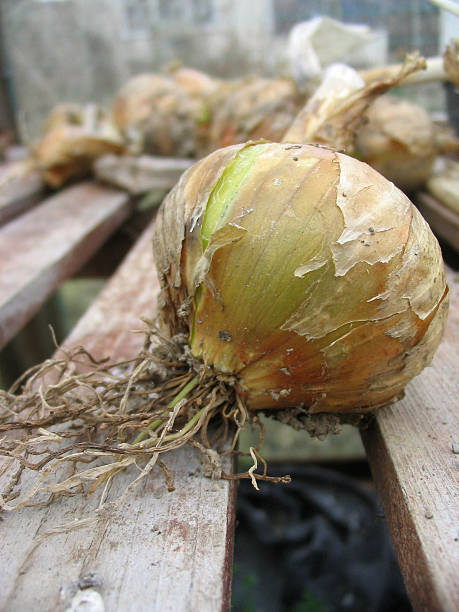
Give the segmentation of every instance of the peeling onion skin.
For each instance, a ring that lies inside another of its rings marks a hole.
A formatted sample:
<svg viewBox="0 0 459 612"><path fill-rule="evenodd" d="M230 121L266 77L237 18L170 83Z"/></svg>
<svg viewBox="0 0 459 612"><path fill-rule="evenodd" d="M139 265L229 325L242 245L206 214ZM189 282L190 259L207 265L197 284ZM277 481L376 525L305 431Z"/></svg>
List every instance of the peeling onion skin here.
<svg viewBox="0 0 459 612"><path fill-rule="evenodd" d="M448 291L440 248L430 229L408 197L368 165L340 153L313 146L266 143L248 143L218 150L189 169L170 193L159 211L154 238L155 259L161 285L159 308L164 331L170 335L188 333L192 354L219 372L236 375L238 390L251 410L272 409L303 405L313 412L365 412L394 401L401 395L406 384L429 363L443 336L448 307ZM224 183L232 185L225 212L211 232L207 246L203 244L206 209ZM252 155L241 172L243 155ZM225 179L225 169L234 167L236 171Z"/></svg>

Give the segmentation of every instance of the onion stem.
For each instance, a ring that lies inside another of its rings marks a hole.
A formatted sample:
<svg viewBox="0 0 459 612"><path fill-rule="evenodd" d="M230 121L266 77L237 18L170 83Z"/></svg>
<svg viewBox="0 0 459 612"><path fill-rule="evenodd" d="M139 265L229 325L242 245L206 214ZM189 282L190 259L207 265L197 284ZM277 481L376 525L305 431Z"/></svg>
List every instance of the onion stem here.
<svg viewBox="0 0 459 612"><path fill-rule="evenodd" d="M189 381L175 397L171 400L167 406L167 410L172 410L177 404L181 400L186 397L188 393L194 389L199 383L199 377L197 375ZM144 440L148 437L148 431L154 431L163 423L165 419L156 419L143 431L137 435L133 443L136 444ZM190 422L185 425L182 431L171 435L178 437L183 433L186 433L194 423L201 413L202 410L192 418ZM167 436L167 439L175 439L168 436Z"/></svg>
<svg viewBox="0 0 459 612"><path fill-rule="evenodd" d="M191 418L189 422L185 424L183 428L179 431L175 433L168 435L164 436L164 441L166 442L178 439L192 428L199 419L205 410L206 410L207 406L205 406L200 410Z"/></svg>

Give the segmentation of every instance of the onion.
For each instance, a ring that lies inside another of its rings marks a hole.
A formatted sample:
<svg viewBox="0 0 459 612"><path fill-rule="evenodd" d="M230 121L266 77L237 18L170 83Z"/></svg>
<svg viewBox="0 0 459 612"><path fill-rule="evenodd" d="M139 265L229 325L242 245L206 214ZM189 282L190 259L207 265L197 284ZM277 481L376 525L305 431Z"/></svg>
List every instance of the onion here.
<svg viewBox="0 0 459 612"><path fill-rule="evenodd" d="M91 103L81 108L77 105L66 104L55 107L46 120L43 137L33 148L33 160L41 171L44 179L47 184L54 188L60 187L70 179L83 176L90 172L93 161L102 155L111 153L118 154L125 152L126 148L121 135L103 110Z"/></svg>
<svg viewBox="0 0 459 612"><path fill-rule="evenodd" d="M360 74L345 64L334 64L328 67L320 85L302 108L284 135L282 141L299 143L318 144L355 155L355 145L356 135L365 118L365 112L377 98L402 82L409 76L425 68L425 60L416 52L406 56L404 63L388 76L376 77L366 83Z"/></svg>
<svg viewBox="0 0 459 612"><path fill-rule="evenodd" d="M446 319L448 294L441 254L437 241L416 208L402 192L366 164L339 153L312 146L251 142L216 151L189 169L166 199L158 216L154 239L155 258L161 284L160 315L164 332L172 337L185 332L193 357L236 385L237 392L251 410L304 406L311 412L365 412L397 399L407 383L429 363L441 339Z"/></svg>
<svg viewBox="0 0 459 612"><path fill-rule="evenodd" d="M209 152L209 138L210 130L216 114L225 104L228 98L242 83L238 80L230 80L226 81L212 77L204 73L194 69L180 67L171 73L172 77L177 84L186 91L189 96L199 103L199 114L196 120L195 147L193 152L195 157L201 157Z"/></svg>
<svg viewBox="0 0 459 612"><path fill-rule="evenodd" d="M364 162L321 147L298 144L251 142L218 150L188 169L163 203L155 227L153 242L160 283L159 326L148 320L144 345L134 360L104 366L81 347L65 353L68 375L62 371L62 359L47 361L35 368L18 396L0 390L0 431L13 433L19 427L33 433L24 438L1 437L0 453L17 458L25 468L44 469L30 486L19 499L22 469L8 480L4 508L13 511L50 492L54 498L77 491L92 494L97 487L104 485L99 508L103 508L107 481L143 458L147 465L128 487L129 492L156 464L164 471L168 488L173 488L173 476L160 456L188 443L201 451L206 476L227 479L250 478L255 489L259 480L289 483L290 476L270 477L257 448L249 448L254 465L243 474L226 474L220 457L233 452L245 423L261 424L255 410L280 409L275 416L322 439L328 433L338 433L340 422L359 422L363 414L399 398L406 384L430 362L444 331L449 296L439 246L425 221L404 194ZM72 475L60 480L63 462L72 461ZM65 448L53 446L66 426ZM30 453L40 453L40 465L29 462ZM259 459L264 465L263 473L256 473ZM220 424L209 436L209 424ZM43 402L51 409L43 414ZM55 367L59 381L51 374Z"/></svg>
<svg viewBox="0 0 459 612"><path fill-rule="evenodd" d="M255 78L241 84L230 94L220 108L216 110L210 130L208 152L215 150L220 147L245 142L250 139L262 138L273 141L279 141L293 120L301 105L301 97L296 87L292 81L285 79L267 79Z"/></svg>
<svg viewBox="0 0 459 612"><path fill-rule="evenodd" d="M367 112L367 123L358 130L356 144L356 156L370 164L404 191L410 192L422 186L430 175L438 151L436 141L436 132L435 125L426 111L420 107L405 100L399 100L389 97L384 97L376 100Z"/></svg>
<svg viewBox="0 0 459 612"><path fill-rule="evenodd" d="M217 150L186 171L159 209L153 242L160 286L158 322L148 322L143 347L133 361L103 366L81 347L65 355L70 377L63 372L61 360L36 367L18 397L0 390L0 430L25 429L39 432L25 439L0 439L0 452L18 458L27 467L30 452L40 452L47 476L59 477L63 461L72 460L72 477L53 485L42 485L43 474L10 510L26 505L38 493L68 494L76 488L89 493L143 457L148 463L130 487L147 475L155 460L163 470L169 487L173 487L171 472L158 457L188 443L202 451L205 474L213 478L250 478L257 489L257 479L288 483L289 477L272 477L256 471L260 456L256 448L249 448L254 465L244 474L225 474L220 456L233 452L245 423L260 423L255 411L284 409L275 416L318 437L337 432L339 422L359 422L363 414L400 398L407 383L430 362L444 332L448 306L448 291L439 245L425 221L403 192L367 164L323 146L288 143L289 133L316 139L323 144L353 146L353 133L369 103L413 69L407 64L395 78L363 86L353 78L348 90L330 100L325 94L327 82L298 116L281 144L254 141ZM75 424L75 400L78 408L78 428L68 428L63 451L56 454L49 446L48 426ZM8 486L11 501L19 493L16 473ZM130 109L142 124L142 103ZM100 461L100 448L109 464L87 466L93 461ZM91 363L79 370L82 349ZM59 385L50 375L50 367L58 367ZM210 438L208 427L218 419L219 426ZM51 410L43 415L43 402ZM109 415L109 439L106 428Z"/></svg>
<svg viewBox="0 0 459 612"><path fill-rule="evenodd" d="M207 145L208 130L215 107L219 106L234 85L211 77L199 71L187 68L178 68L168 75L152 74L141 74L128 81L119 92L113 104L113 117L116 124L143 152L155 155L177 156L186 157L199 155Z"/></svg>
<svg viewBox="0 0 459 612"><path fill-rule="evenodd" d="M172 71L171 75L175 82L186 91L189 95L202 98L206 96L212 96L223 84L221 80L211 77L205 73L191 68L179 67Z"/></svg>
<svg viewBox="0 0 459 612"><path fill-rule="evenodd" d="M84 110L81 105L72 103L62 103L52 108L52 109L46 118L43 129L43 133L45 134L55 129L64 125L81 125Z"/></svg>
<svg viewBox="0 0 459 612"><path fill-rule="evenodd" d="M155 74L142 74L133 78L122 87L115 99L112 111L114 120L119 129L144 152L155 155L180 156L185 157L194 155L196 148L196 131L202 112L201 102L195 97L189 95L172 77Z"/></svg>
<svg viewBox="0 0 459 612"><path fill-rule="evenodd" d="M459 39L453 39L446 48L444 54L444 68L448 78L456 87L459 87Z"/></svg>

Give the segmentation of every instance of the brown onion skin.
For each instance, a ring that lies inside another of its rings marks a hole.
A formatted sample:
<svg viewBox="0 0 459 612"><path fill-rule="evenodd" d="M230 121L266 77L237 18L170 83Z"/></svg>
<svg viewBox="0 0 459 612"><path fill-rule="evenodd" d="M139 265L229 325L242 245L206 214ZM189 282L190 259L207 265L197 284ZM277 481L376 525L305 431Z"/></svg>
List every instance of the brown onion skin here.
<svg viewBox="0 0 459 612"><path fill-rule="evenodd" d="M126 136L141 141L141 151L153 155L177 156L188 157L194 155L197 147L197 138L198 120L202 111L200 100L190 95L171 76L145 73L132 78L119 91L114 101L112 111L113 120L116 125Z"/></svg>
<svg viewBox="0 0 459 612"><path fill-rule="evenodd" d="M45 181L49 186L56 189L61 187L71 179L80 178L90 174L93 162L99 157L106 154L121 154L127 151L121 135L111 123L105 112L101 108L96 109L94 124L89 129L85 124L85 113L91 108L70 104L62 104L54 108L49 115L45 123L43 136L33 148L33 157L42 174Z"/></svg>
<svg viewBox="0 0 459 612"><path fill-rule="evenodd" d="M395 99L389 96L385 96L376 100L366 113L367 122L357 132L355 156L359 159L366 162L395 184L406 193L410 193L423 186L431 174L437 153L435 126L427 112L422 108L405 100Z"/></svg>
<svg viewBox="0 0 459 612"><path fill-rule="evenodd" d="M219 148L262 138L275 142L281 140L302 105L303 100L293 82L286 79L266 79L256 78L242 83L230 93L215 111L209 131L208 153Z"/></svg>
<svg viewBox="0 0 459 612"><path fill-rule="evenodd" d="M161 284L160 313L164 329L171 336L181 332L188 334L193 355L217 371L235 378L238 391L252 410L305 406L311 412L365 412L394 401L403 393L404 386L430 362L443 334L448 308L448 290L439 246L430 229L407 197L368 165L339 153L309 145L266 144L235 197L228 218L203 251L201 232L206 205L218 179L238 153L254 143L220 149L192 167L171 192L159 212L154 239L155 258Z"/></svg>

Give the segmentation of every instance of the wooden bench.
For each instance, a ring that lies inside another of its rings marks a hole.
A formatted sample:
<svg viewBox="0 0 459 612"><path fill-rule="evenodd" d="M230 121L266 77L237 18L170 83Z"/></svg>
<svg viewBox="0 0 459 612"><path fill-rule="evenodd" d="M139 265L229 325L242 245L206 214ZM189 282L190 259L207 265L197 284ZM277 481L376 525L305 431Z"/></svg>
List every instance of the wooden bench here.
<svg viewBox="0 0 459 612"><path fill-rule="evenodd" d="M39 197L43 191L43 185L37 171L1 184L1 175L5 168L0 166L0 350L35 313L61 282L75 273L97 252L111 234L123 223L133 210L133 201L130 195L138 196L151 189L168 190L174 185L183 171L191 165L191 160L140 157L134 167L130 158L117 158L109 156L99 159L100 170L96 172L102 177L114 178L118 170L118 182L124 190L115 189L91 181L81 182L41 201Z"/></svg>
<svg viewBox="0 0 459 612"><path fill-rule="evenodd" d="M459 610L459 362L459 275L450 271L448 276L451 293L451 306L445 337L430 366L408 385L404 400L380 410L371 428L362 435L375 483L383 506L405 582L414 610L451 611Z"/></svg>
<svg viewBox="0 0 459 612"><path fill-rule="evenodd" d="M432 229L438 237L446 242L459 253L459 214L448 208L428 193L423 192L418 194L416 203L419 209L429 224Z"/></svg>
<svg viewBox="0 0 459 612"><path fill-rule="evenodd" d="M38 171L31 173L24 177L11 179L7 181L5 176L11 164L4 164L0 169L0 225L1 225L32 207L39 202L45 189L42 179Z"/></svg>
<svg viewBox="0 0 459 612"><path fill-rule="evenodd" d="M92 498L73 497L44 508L29 508L1 515L2 567L0 574L0 609L5 611L28 610L68 610L70 603L92 598L94 610L122 610L230 610L230 599L236 487L232 482L204 479L198 456L188 448L173 452L167 462L174 473L176 490L168 493L161 474L154 472L128 500L127 507L102 515L86 529L53 535L34 548L34 539L63 521L85 518L95 506ZM459 346L458 275L450 273L451 311L446 337L430 367L408 386L405 399L379 412L371 428L362 435L414 610L457 611L459 607L458 415L459 393L457 373ZM67 340L66 347L82 344L98 357L128 358L136 353L142 337L129 331L139 328L139 316L153 316L158 288L151 253L151 227L147 229ZM57 261L50 258L46 266L39 266L9 292L20 311L28 311L32 293L23 287L44 285L36 278L47 278L46 293L65 276L54 273L61 268L60 260L71 257L63 247ZM103 189L90 184L80 184L54 197L77 199L86 191ZM126 473L112 483L110 494L115 499L133 478ZM12 326L11 307L0 305L0 319ZM0 490L7 471L15 468L7 460L0 469ZM113 197L124 211L119 191ZM87 218L98 215L94 207ZM232 471L228 461L224 470Z"/></svg>
<svg viewBox="0 0 459 612"><path fill-rule="evenodd" d="M90 182L75 185L51 197L38 206L0 228L0 347L4 346L31 317L64 279L69 277L97 251L109 236L127 217L131 210L130 197L124 192L111 189Z"/></svg>
<svg viewBox="0 0 459 612"><path fill-rule="evenodd" d="M95 528L54 536L45 541L28 559L34 537L65 520L84 517L93 506L92 499L72 498L46 508L30 508L6 515L1 526L5 568L0 577L0 610L67 609L69 592L73 597L79 579L92 573L100 579L101 590L106 610L212 610L229 608L234 522L234 486L226 481L213 481L202 477L200 462L194 452L187 449L171 455L169 467L174 471L176 491L169 493L160 474L155 473L128 503L128 508L101 518ZM130 331L139 328L139 317L153 315L158 287L155 275L151 250L151 226L146 231L101 295L81 320L65 344L71 346L82 344L98 357L110 355L115 359L134 356L143 338ZM117 478L110 494L115 497L121 493L133 475Z"/></svg>

